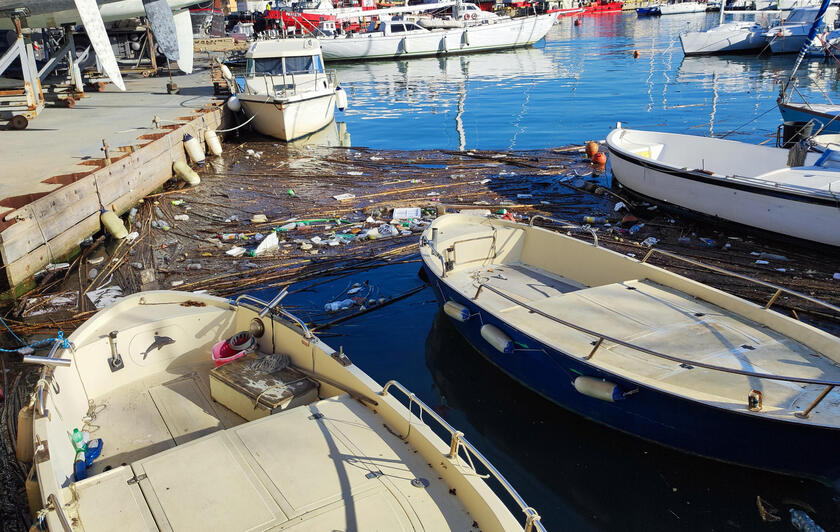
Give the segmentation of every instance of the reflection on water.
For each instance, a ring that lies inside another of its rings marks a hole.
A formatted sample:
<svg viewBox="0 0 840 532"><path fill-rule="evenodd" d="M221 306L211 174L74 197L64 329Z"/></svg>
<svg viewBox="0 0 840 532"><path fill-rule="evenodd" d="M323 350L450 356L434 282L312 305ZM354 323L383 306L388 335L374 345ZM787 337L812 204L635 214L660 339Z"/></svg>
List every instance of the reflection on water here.
<svg viewBox="0 0 840 532"><path fill-rule="evenodd" d="M579 28L568 19L553 27L545 40L534 47L496 53L334 65L350 98L350 108L344 113L357 145L384 148L455 148L528 149L580 142L589 138L603 138L617 120L634 127L703 134L722 134L737 128L736 138L756 142L765 140L781 121L775 105L779 83L788 75L794 56L754 56L684 57L679 42L679 33L706 29L717 24L718 14L638 18L632 13L585 18ZM811 101L824 102L823 92L833 99L840 96L839 70L830 62L810 61L797 74L798 90ZM726 18L745 18L751 15L732 14ZM632 58L635 50L641 52L638 59Z"/></svg>
<svg viewBox="0 0 840 532"><path fill-rule="evenodd" d="M729 465L680 453L603 427L564 410L519 385L488 362L465 341L443 313L437 313L426 340L426 364L446 407L441 413L452 425L475 429L466 436L494 462L529 503L539 511L549 529L650 530L685 530L756 529L768 526L760 519L755 501L757 496L774 505L785 522L789 507L806 508L825 529L837 529L838 523L834 492L815 483ZM761 445L761 442L731 442L735 445ZM698 435L698 437L723 437L727 435Z"/></svg>
<svg viewBox="0 0 840 532"><path fill-rule="evenodd" d="M336 122L334 119L330 124L318 131L290 142L285 143L286 147L295 148L310 146L337 147L351 147L351 137L345 122Z"/></svg>

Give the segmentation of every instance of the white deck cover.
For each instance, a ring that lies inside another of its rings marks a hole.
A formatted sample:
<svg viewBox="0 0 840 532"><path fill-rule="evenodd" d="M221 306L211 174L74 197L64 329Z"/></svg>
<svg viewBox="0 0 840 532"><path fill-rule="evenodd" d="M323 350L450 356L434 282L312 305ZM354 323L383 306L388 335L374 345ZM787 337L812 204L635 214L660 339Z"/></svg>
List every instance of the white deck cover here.
<svg viewBox="0 0 840 532"><path fill-rule="evenodd" d="M80 500L78 510L82 530L186 530L205 531L268 530L470 530L473 519L423 459L411 447L387 430L378 416L348 396L339 396L205 436L143 459L79 483ZM115 512L106 519L102 517L99 498L111 481ZM428 487L415 487L410 481L418 477L429 481ZM97 503L96 511L87 507L89 501ZM136 474L137 482L128 485L127 481ZM98 495L84 496L96 488Z"/></svg>

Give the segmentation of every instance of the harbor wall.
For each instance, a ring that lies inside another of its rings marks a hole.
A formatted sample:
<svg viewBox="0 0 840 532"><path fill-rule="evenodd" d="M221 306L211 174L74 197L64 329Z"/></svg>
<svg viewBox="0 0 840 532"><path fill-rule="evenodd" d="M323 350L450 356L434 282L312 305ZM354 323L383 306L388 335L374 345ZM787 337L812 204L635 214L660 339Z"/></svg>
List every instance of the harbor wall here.
<svg viewBox="0 0 840 532"><path fill-rule="evenodd" d="M44 182L63 185L51 192L18 197L20 203L0 220L0 256L2 276L0 280L0 293L14 296L20 287L46 266L72 253L84 239L100 230L100 207L111 208L118 214L124 213L145 196L152 192L173 176L172 164L186 158L182 140L186 133L204 142L203 129L217 129L223 121L223 107L213 106L196 110L194 115L179 118L179 123L163 126L156 132L139 136L140 145L116 147L110 150L110 164L103 158L81 162L89 169L80 168L79 172L54 176L45 176Z"/></svg>

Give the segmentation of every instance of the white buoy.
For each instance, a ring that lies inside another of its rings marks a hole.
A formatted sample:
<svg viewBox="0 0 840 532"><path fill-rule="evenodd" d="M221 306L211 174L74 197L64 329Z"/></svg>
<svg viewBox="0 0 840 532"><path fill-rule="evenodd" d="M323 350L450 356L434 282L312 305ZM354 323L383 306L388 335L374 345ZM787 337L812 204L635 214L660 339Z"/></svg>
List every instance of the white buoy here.
<svg viewBox="0 0 840 532"><path fill-rule="evenodd" d="M100 219L103 226L107 232L117 239L123 239L129 234L123 222L113 211L103 208L101 211Z"/></svg>
<svg viewBox="0 0 840 532"><path fill-rule="evenodd" d="M506 354L512 354L514 350L514 345L512 339L500 329L490 324L486 324L481 327L480 333L482 337L497 350Z"/></svg>
<svg viewBox="0 0 840 532"><path fill-rule="evenodd" d="M226 104L229 110L235 113L239 112L241 109L241 103L236 95L232 95L227 100Z"/></svg>
<svg viewBox="0 0 840 532"><path fill-rule="evenodd" d="M205 155L201 146L200 142L189 134L185 134L183 138L184 147L189 157L192 162L202 167L205 163Z"/></svg>
<svg viewBox="0 0 840 532"><path fill-rule="evenodd" d="M454 319L460 322L464 322L470 318L470 313L469 309L465 306L457 303L453 301L447 301L443 307L444 312L449 316Z"/></svg>
<svg viewBox="0 0 840 532"><path fill-rule="evenodd" d="M614 402L624 398L621 389L615 384L605 380L584 376L579 376L574 380L573 385L578 392L584 395L608 402Z"/></svg>
<svg viewBox="0 0 840 532"><path fill-rule="evenodd" d="M340 86L335 88L336 105L339 110L343 111L347 108L348 104L348 99L346 91Z"/></svg>
<svg viewBox="0 0 840 532"><path fill-rule="evenodd" d="M185 161L179 160L173 164L173 171L175 175L185 181L189 186L197 186L200 182L200 177L193 169L189 167Z"/></svg>
<svg viewBox="0 0 840 532"><path fill-rule="evenodd" d="M231 81L233 78L232 74L230 70L226 65L222 64L220 68L222 75L226 80Z"/></svg>
<svg viewBox="0 0 840 532"><path fill-rule="evenodd" d="M209 153L215 156L220 156L223 152L221 143L219 138L215 131L211 129L205 129L205 141Z"/></svg>

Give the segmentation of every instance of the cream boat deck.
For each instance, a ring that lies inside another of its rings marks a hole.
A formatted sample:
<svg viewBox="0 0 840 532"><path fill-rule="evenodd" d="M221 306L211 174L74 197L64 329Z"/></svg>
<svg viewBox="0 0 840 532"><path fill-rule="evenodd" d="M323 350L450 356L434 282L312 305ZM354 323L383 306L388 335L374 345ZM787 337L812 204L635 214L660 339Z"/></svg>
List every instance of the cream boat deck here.
<svg viewBox="0 0 840 532"><path fill-rule="evenodd" d="M77 502L67 509L75 528L86 530L220 530L471 530L474 520L416 450L389 431L378 416L346 394L277 413L249 423L236 424L235 415L209 402L198 376L188 375L138 395L137 401L166 404L169 411L157 415L147 408L133 409L135 434L105 441L103 464L121 460L127 463L74 484ZM108 446L127 445L146 430L155 444L136 443L144 448L142 459L137 449L127 448L108 457ZM190 426L173 424L177 420L189 420Z"/></svg>
<svg viewBox="0 0 840 532"><path fill-rule="evenodd" d="M475 296L477 279L524 303L559 319L665 354L724 367L781 375L840 381L840 367L828 358L764 326L674 289L646 280L633 280L588 288L572 280L520 263L460 267L447 275L446 282L471 300ZM730 409L746 411L749 390L760 390L763 395L763 415L799 422L792 414L806 408L825 387L753 378L683 365L605 341L589 363L596 367L670 393ZM488 290L482 290L476 303L513 327L560 351L582 358L590 353L598 338L575 330L536 314ZM819 404L805 423L835 425L840 409L840 392L836 388Z"/></svg>

